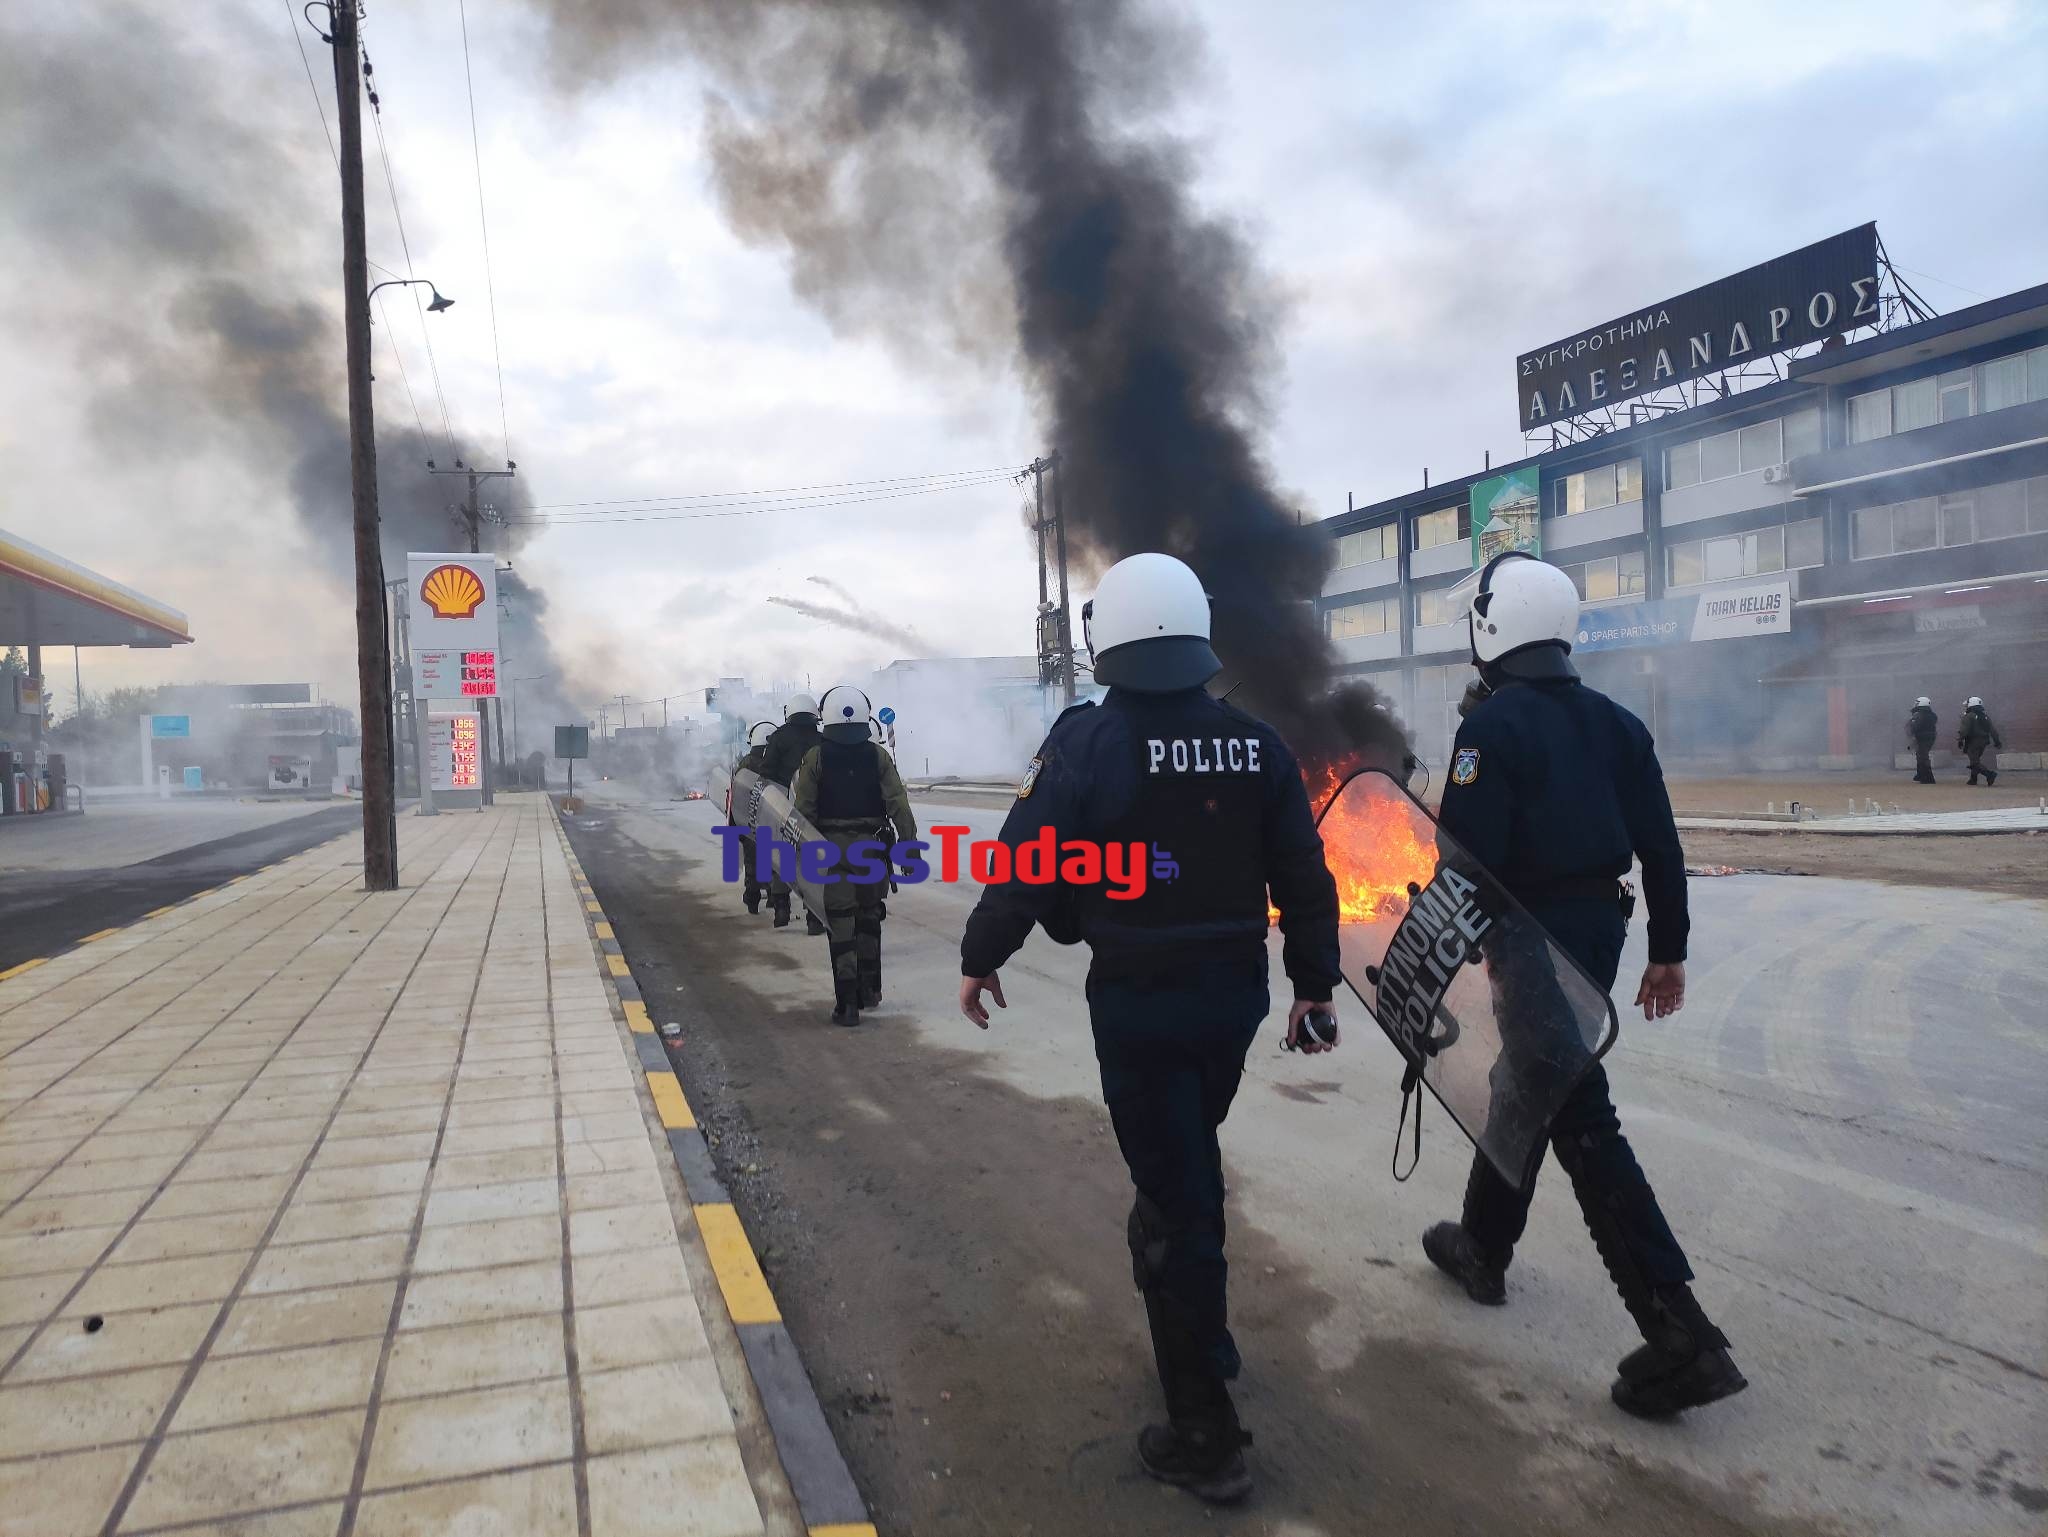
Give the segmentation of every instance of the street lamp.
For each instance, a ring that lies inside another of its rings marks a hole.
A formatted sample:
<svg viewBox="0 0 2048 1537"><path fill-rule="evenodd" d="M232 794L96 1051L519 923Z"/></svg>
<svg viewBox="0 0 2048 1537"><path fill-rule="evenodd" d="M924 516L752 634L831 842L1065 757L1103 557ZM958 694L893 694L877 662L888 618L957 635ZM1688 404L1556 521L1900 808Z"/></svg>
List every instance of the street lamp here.
<svg viewBox="0 0 2048 1537"><path fill-rule="evenodd" d="M412 278L414 279L392 279L377 283L369 291L369 295L372 299L382 288L390 286L428 286L433 295L425 308L430 312L437 313L452 307L455 301L442 295L430 280Z"/></svg>

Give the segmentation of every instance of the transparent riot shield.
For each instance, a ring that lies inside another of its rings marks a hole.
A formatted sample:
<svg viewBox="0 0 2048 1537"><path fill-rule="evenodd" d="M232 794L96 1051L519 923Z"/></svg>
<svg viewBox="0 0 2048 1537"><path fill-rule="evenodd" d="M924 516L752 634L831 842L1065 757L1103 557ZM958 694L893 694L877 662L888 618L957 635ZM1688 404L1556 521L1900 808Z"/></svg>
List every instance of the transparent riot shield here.
<svg viewBox="0 0 2048 1537"><path fill-rule="evenodd" d="M1495 880L1439 827L1424 807L1383 771L1366 769L1346 781L1321 814L1319 826L1339 896L1341 965L1346 980L1425 1086L1505 1179L1523 1189L1534 1179L1551 1122L1569 1093L1618 1036L1618 1022L1611 999Z"/></svg>
<svg viewBox="0 0 2048 1537"><path fill-rule="evenodd" d="M757 841L770 836L797 851L806 842L822 841L822 835L796 809L791 790L744 768L731 774L728 796L728 825L748 828ZM794 852L780 866L786 882L808 910L822 922L826 919L823 885L804 876Z"/></svg>

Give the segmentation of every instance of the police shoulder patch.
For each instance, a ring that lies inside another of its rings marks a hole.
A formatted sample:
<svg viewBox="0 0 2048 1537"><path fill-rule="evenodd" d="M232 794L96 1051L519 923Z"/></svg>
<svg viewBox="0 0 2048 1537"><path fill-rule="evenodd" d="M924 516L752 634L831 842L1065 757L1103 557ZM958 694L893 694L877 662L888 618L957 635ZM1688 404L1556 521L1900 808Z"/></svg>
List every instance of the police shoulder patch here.
<svg viewBox="0 0 2048 1537"><path fill-rule="evenodd" d="M1017 787L1017 797L1020 799L1030 797L1043 764L1042 758L1034 757L1030 762Z"/></svg>
<svg viewBox="0 0 2048 1537"><path fill-rule="evenodd" d="M1476 748L1463 748L1456 751L1451 776L1452 782L1460 786L1467 786L1475 782L1479 773L1480 752Z"/></svg>

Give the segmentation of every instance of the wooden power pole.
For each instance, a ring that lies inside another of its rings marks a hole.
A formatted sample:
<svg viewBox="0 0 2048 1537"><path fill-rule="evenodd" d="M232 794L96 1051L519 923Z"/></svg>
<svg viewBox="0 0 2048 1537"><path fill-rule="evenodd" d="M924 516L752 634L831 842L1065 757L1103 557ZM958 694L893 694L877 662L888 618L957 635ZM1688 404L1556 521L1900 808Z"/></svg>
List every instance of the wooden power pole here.
<svg viewBox="0 0 2048 1537"><path fill-rule="evenodd" d="M356 591L360 731L362 744L364 876L367 891L397 890L398 866L392 759L392 693L381 548L371 371L371 343L363 188L357 0L338 0L332 11L342 213L344 301Z"/></svg>

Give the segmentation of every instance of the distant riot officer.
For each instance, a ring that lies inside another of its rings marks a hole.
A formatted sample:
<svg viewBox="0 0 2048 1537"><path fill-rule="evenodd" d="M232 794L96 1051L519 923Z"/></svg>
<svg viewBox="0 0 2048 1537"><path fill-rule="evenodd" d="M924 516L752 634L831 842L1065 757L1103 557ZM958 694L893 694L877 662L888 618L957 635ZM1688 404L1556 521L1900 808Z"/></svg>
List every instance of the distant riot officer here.
<svg viewBox="0 0 2048 1537"><path fill-rule="evenodd" d="M783 723L774 729L763 751L762 772L764 777L783 787L790 786L802 761L820 742L817 701L807 693L795 693L786 702ZM778 874L772 874L769 891L774 928L786 927L791 920L790 887ZM815 916L807 913L807 924L811 933L823 932Z"/></svg>
<svg viewBox="0 0 2048 1537"><path fill-rule="evenodd" d="M1562 948L1601 986L1612 990L1624 944L1628 905L1619 880L1639 857L1648 907L1648 964L1636 997L1646 1019L1662 1018L1682 1008L1689 917L1682 851L1650 733L1634 715L1580 682L1568 656L1580 609L1566 573L1519 551L1495 556L1478 574L1468 621L1480 695L1458 730L1440 818L1444 831L1496 876ZM1586 1072L1549 1127L1551 1146L1570 1180L1600 1255L1646 1342L1621 1363L1612 1399L1630 1413L1657 1417L1714 1402L1746 1387L1722 1336L1691 1293L1692 1271L1620 1127L1604 1070L1596 1063ZM1505 1303L1505 1272L1526 1223L1530 1200L1477 1155L1469 1177L1461 1222L1437 1224L1423 1238L1429 1258L1482 1304Z"/></svg>
<svg viewBox="0 0 2048 1537"><path fill-rule="evenodd" d="M821 701L822 739L801 761L793 791L796 809L840 850L831 872L840 878L823 886L835 1000L834 1024L858 1026L862 1009L878 1007L881 997L881 924L890 863L887 850L896 842L916 839L916 821L892 758L870 734L871 710L866 695L856 688L844 684L828 690ZM856 872L875 877L860 881L847 879Z"/></svg>
<svg viewBox="0 0 2048 1537"><path fill-rule="evenodd" d="M1292 996L1287 1038L1317 1052L1337 1042L1333 1016L1313 1035L1303 1019L1328 1005L1338 977L1338 900L1298 769L1289 748L1272 729L1203 689L1221 667L1210 645L1210 604L1194 571L1165 554L1137 554L1109 569L1083 616L1096 678L1110 690L1099 706L1079 705L1063 713L1026 771L1000 837L1009 846L1089 840L1101 846L1142 844L1155 878L1136 899L1120 900L1104 885L988 884L962 936L961 1010L986 1029L983 991L1006 1007L997 973L1038 922L1063 943L1086 939L1093 953L1086 991L1104 1098L1137 1194L1127 1232L1170 1422L1142 1432L1138 1452L1148 1473L1216 1502L1240 1499L1251 1487L1229 1383L1241 1362L1227 1323L1223 1172L1217 1134L1236 1093L1248 1049L1267 1012L1268 898L1278 906Z"/></svg>
<svg viewBox="0 0 2048 1537"><path fill-rule="evenodd" d="M1928 696L1919 696L1909 714L1907 725L1907 733L1915 751L1916 765L1913 783L1931 784L1935 782L1929 755L1937 737L1938 719Z"/></svg>
<svg viewBox="0 0 2048 1537"><path fill-rule="evenodd" d="M1986 786L1994 785L1997 777L1996 760L1986 755L2003 749L2002 740L1980 697L1972 695L1967 699L1958 737L1958 748L1967 754L1969 765L1969 785L1977 785L1980 773Z"/></svg>
<svg viewBox="0 0 2048 1537"><path fill-rule="evenodd" d="M761 773L764 766L766 745L775 728L773 721L763 720L751 726L746 737L747 750L737 762L736 769ZM749 914L759 914L762 888L759 883L755 863L754 840L749 835L740 838L743 877L743 901ZM729 812L737 812L736 808L729 808Z"/></svg>

